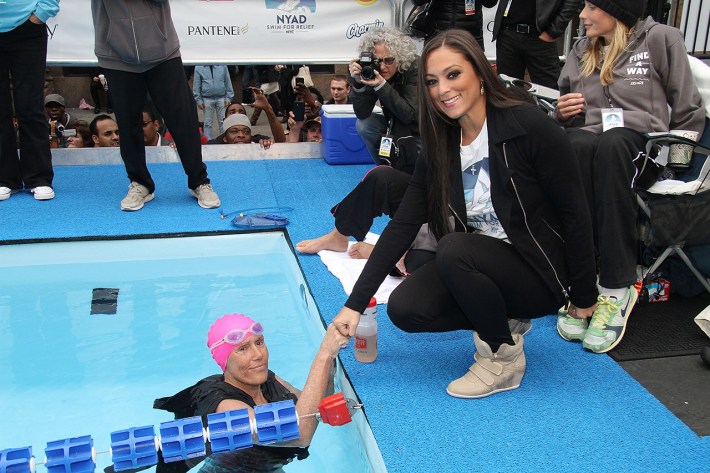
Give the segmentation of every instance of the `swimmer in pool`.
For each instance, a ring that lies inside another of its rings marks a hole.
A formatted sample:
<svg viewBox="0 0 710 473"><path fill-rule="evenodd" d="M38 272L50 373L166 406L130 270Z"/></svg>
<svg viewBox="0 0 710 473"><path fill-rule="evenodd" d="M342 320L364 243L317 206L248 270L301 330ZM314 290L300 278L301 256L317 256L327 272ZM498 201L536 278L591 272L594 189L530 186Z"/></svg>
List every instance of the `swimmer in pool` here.
<svg viewBox="0 0 710 473"><path fill-rule="evenodd" d="M334 360L338 356L339 350L347 345L349 338L342 335L330 324L313 361L303 391L297 389L268 369L269 354L262 325L243 314L229 314L219 318L210 327L207 338L207 346L223 373L205 378L194 385L170 397L155 399L154 408L174 412L176 419L246 408L253 420L255 406L286 400L294 400L298 416L317 412L320 401L333 391ZM302 459L308 457L308 448L319 422L313 417L301 417L299 423L299 439L274 446L255 445L250 448L213 456L206 459L204 466L200 469L201 473L266 472L282 472L281 467L295 458ZM200 462L201 458L177 464L161 462L156 469L157 473L187 471Z"/></svg>

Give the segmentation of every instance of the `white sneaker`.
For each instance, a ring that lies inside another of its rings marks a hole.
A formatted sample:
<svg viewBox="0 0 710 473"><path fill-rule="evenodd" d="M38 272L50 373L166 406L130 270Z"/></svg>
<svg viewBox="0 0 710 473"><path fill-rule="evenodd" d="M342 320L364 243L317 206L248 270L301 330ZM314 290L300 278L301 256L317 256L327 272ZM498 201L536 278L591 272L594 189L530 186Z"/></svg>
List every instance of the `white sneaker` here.
<svg viewBox="0 0 710 473"><path fill-rule="evenodd" d="M128 211L136 211L142 209L145 203L153 200L154 194L149 192L148 188L134 181L132 181L129 186L129 190L125 198L120 203L121 210Z"/></svg>
<svg viewBox="0 0 710 473"><path fill-rule="evenodd" d="M12 194L14 194L18 192L18 190L14 190L4 186L0 186L0 201L6 200L10 198Z"/></svg>
<svg viewBox="0 0 710 473"><path fill-rule="evenodd" d="M31 191L33 193L36 200L50 200L54 198L55 194L52 187L46 186L37 186L39 187L32 188Z"/></svg>
<svg viewBox="0 0 710 473"><path fill-rule="evenodd" d="M194 190L190 189L191 194L198 199L198 204L203 208L207 209L216 208L220 206L221 202L218 196L214 191L210 183L205 183L200 185Z"/></svg>

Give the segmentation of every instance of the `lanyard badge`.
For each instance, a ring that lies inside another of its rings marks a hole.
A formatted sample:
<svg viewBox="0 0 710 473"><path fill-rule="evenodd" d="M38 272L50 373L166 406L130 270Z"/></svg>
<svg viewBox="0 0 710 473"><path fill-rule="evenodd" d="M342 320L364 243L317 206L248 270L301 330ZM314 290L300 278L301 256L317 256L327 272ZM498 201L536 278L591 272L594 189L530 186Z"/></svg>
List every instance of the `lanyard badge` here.
<svg viewBox="0 0 710 473"><path fill-rule="evenodd" d="M601 111L603 130L603 132L607 131L613 128L619 127L623 127L624 125L623 109L619 108L602 108Z"/></svg>
<svg viewBox="0 0 710 473"><path fill-rule="evenodd" d="M475 9L475 1L473 0L464 0L465 8L465 14L467 15L471 15L475 14L476 10Z"/></svg>

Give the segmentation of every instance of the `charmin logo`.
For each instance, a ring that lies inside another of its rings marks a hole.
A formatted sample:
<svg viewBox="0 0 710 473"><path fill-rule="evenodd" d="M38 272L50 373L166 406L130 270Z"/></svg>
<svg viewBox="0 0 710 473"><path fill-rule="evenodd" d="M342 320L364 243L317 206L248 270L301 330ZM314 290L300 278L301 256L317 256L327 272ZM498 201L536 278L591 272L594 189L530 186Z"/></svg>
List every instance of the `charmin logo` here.
<svg viewBox="0 0 710 473"><path fill-rule="evenodd" d="M305 15L309 13L315 13L316 9L316 0L265 0L265 5L267 9L278 10L291 15Z"/></svg>
<svg viewBox="0 0 710 473"><path fill-rule="evenodd" d="M385 23L379 20L375 20L374 22L360 25L358 24L351 24L347 29L346 36L349 40L361 36L366 33L369 29L377 27L384 27Z"/></svg>

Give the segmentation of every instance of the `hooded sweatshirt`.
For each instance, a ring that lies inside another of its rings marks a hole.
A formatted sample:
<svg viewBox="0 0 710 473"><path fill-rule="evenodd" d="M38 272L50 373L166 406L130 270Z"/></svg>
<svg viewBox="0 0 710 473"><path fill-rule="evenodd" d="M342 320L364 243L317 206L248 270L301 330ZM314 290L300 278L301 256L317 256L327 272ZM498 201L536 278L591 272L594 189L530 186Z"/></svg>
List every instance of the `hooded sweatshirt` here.
<svg viewBox="0 0 710 473"><path fill-rule="evenodd" d="M171 16L170 6L168 0L91 0L92 13L95 32L95 52L100 67L134 73L142 73L163 62L180 56L179 41Z"/></svg>
<svg viewBox="0 0 710 473"><path fill-rule="evenodd" d="M584 37L577 41L569 53L558 82L561 95L572 92L581 93L586 101L585 113L562 123L566 126L574 126L597 133L602 133L601 108L623 108L624 127L643 133L654 132L666 132L672 129L692 130L703 133L705 114L702 101L692 75L682 35L678 29L657 23L650 16L636 24L627 46L614 67L614 82L607 87L602 87L598 70L586 77L580 77L583 54L590 42L590 38Z"/></svg>

